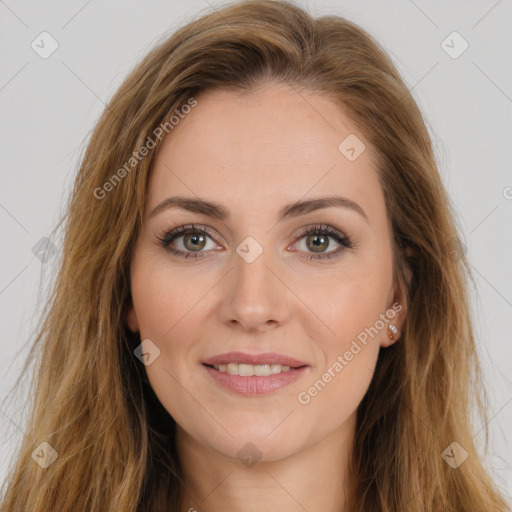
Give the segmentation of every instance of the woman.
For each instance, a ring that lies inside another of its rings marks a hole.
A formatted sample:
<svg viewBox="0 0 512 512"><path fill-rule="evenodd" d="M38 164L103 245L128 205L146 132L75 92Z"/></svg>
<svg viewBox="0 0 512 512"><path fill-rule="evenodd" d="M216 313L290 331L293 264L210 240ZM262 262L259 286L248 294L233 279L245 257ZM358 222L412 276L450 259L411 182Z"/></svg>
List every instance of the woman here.
<svg viewBox="0 0 512 512"><path fill-rule="evenodd" d="M48 310L31 355L39 361L32 415L0 511L149 511L286 510L389 511L510 511L483 465L475 446L470 418L473 399L486 422L466 287L467 261L457 249L457 232L422 116L391 60L368 34L340 16L314 18L290 2L259 0L233 4L188 24L150 53L127 78L109 104L92 135L75 184L67 218L62 264Z"/></svg>

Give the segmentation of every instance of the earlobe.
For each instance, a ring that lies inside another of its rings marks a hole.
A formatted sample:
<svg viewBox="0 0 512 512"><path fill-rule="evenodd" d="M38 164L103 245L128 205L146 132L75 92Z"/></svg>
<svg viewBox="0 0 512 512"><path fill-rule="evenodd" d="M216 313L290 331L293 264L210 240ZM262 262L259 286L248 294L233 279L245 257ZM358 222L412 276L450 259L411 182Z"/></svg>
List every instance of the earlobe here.
<svg viewBox="0 0 512 512"><path fill-rule="evenodd" d="M391 340L389 341L394 341L398 339L400 335L400 332L397 327L393 324L389 324L388 327L389 330L388 337Z"/></svg>
<svg viewBox="0 0 512 512"><path fill-rule="evenodd" d="M389 347L400 339L402 333L400 327L402 326L405 313L405 309L399 309L400 313L388 323L385 329L385 333L383 331L380 345L383 347ZM402 304L395 302L392 309L395 311L398 309L394 309L402 306Z"/></svg>
<svg viewBox="0 0 512 512"><path fill-rule="evenodd" d="M387 327L387 331L386 335L387 339L385 337L381 344L382 347L388 347L395 343L400 337L401 333L398 329L393 323L389 323Z"/></svg>
<svg viewBox="0 0 512 512"><path fill-rule="evenodd" d="M389 347L400 339L407 313L407 294L406 285L402 282L400 282L395 291L392 303L388 310L387 316L389 320L382 337L381 344L382 347Z"/></svg>
<svg viewBox="0 0 512 512"><path fill-rule="evenodd" d="M138 321L134 306L132 305L129 310L126 316L126 322L131 331L135 333L135 332L139 331L139 328Z"/></svg>
<svg viewBox="0 0 512 512"><path fill-rule="evenodd" d="M382 346L388 346L396 342L401 336L406 318L408 309L408 290L412 280L413 274L407 261L414 256L414 252L411 247L407 247L404 252L405 252L403 271L403 278L399 278L395 291L392 304L392 308L395 312L395 316L390 322L387 327L386 339L386 344Z"/></svg>

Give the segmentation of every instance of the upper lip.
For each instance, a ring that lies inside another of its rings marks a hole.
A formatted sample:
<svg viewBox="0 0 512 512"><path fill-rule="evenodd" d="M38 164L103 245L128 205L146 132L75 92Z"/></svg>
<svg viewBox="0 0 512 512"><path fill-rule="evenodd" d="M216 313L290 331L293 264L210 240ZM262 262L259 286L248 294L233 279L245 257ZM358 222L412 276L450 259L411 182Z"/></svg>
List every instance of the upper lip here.
<svg viewBox="0 0 512 512"><path fill-rule="evenodd" d="M251 354L238 351L233 351L209 358L203 361L204 364L215 365L234 363L257 365L267 364L284 365L296 368L303 366L307 366L307 364L294 358L284 355L276 353L269 353Z"/></svg>

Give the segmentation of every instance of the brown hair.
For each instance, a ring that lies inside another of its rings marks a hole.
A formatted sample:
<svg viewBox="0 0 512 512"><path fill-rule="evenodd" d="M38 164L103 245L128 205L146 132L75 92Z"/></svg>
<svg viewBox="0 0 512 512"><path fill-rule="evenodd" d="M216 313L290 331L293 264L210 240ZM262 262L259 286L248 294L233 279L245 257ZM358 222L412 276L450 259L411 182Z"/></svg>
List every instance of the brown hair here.
<svg viewBox="0 0 512 512"><path fill-rule="evenodd" d="M291 2L275 0L255 0L233 3L187 24L151 51L129 75L109 103L92 134L78 172L67 212L55 229L67 220L58 273L45 313L24 369L36 360L27 431L9 476L0 512L29 511L33 512L111 510L134 511L178 510L184 484L175 446L174 422L153 393L141 363L133 354L141 339L125 326L125 315L130 302L129 267L135 244L141 232L150 170L156 150L135 161L130 160L181 107L207 89L221 88L250 93L270 79L331 98L361 131L378 157L378 171L393 231L396 279L403 281L406 264L413 274L408 286L408 315L400 341L380 352L374 377L358 409L346 511L471 511L502 512L509 509L482 464L473 440L470 405L474 402L486 426L485 401L470 314L467 287L469 270L464 254L451 251L458 239L453 211L440 178L427 129L419 109L390 58L365 31L342 17L332 15L315 18ZM58 452L58 458L45 470L32 460L31 453L44 440ZM468 458L456 470L444 461L441 453L454 441L468 453Z"/></svg>

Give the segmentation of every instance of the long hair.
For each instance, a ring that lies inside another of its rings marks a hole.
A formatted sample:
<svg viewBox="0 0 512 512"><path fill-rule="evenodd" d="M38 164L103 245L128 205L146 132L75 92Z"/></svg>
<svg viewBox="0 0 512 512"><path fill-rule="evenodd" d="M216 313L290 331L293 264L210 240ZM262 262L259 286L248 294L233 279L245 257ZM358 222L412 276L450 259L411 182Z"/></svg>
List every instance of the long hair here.
<svg viewBox="0 0 512 512"><path fill-rule="evenodd" d="M380 351L374 377L357 411L357 428L350 462L347 509L352 512L403 511L502 512L510 509L487 472L474 442L473 407L486 426L486 405L469 306L470 269L463 251L457 251L458 232L453 209L441 180L425 122L414 100L391 59L370 35L353 23L334 14L315 18L296 5L284 0L255 0L232 3L189 22L157 45L130 73L108 104L91 135L65 212L56 229L66 222L58 272L22 375L35 363L26 433L12 462L0 512L105 511L141 512L179 509L184 483L175 443L175 423L157 399L134 351L142 341L126 327L125 315L131 303L129 265L142 228L150 171L160 143L189 104L189 111L204 90L220 88L249 94L270 79L290 85L297 92L316 92L333 101L361 131L377 156L377 169L392 227L395 279L404 282L404 268L409 267L412 276L407 285L408 313L400 341ZM37 454L50 461L53 451L58 456L46 469L36 462ZM449 461L468 456L456 469Z"/></svg>

